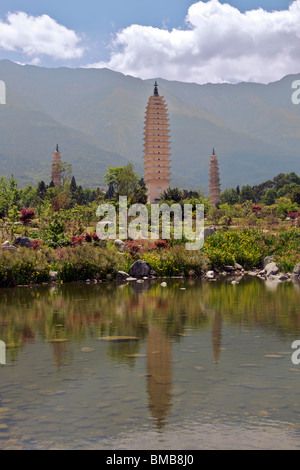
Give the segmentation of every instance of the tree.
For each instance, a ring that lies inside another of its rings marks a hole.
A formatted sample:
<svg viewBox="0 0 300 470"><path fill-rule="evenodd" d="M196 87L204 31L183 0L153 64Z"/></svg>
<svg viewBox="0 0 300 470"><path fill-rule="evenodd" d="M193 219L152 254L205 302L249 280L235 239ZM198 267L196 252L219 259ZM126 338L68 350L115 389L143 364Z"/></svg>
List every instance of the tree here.
<svg viewBox="0 0 300 470"><path fill-rule="evenodd" d="M298 211L297 210L297 204L293 203L292 202L290 199L284 197L280 198L275 201L277 206L277 214L282 217L286 217L289 213Z"/></svg>
<svg viewBox="0 0 300 470"><path fill-rule="evenodd" d="M183 192L183 199L188 199L186 200L193 199L198 199L203 197L203 195L200 190L198 191L184 189L182 192Z"/></svg>
<svg viewBox="0 0 300 470"><path fill-rule="evenodd" d="M17 222L19 218L19 214L20 216L19 210L17 206L12 206L14 207L10 208L9 213L8 213L10 221L11 221L12 225L11 233L13 234L14 230L14 226L15 222Z"/></svg>
<svg viewBox="0 0 300 470"><path fill-rule="evenodd" d="M271 205L274 204L277 197L277 191L274 189L268 189L266 193L262 199L262 202L267 205Z"/></svg>
<svg viewBox="0 0 300 470"><path fill-rule="evenodd" d="M292 172L287 175L287 177L288 179L291 184L293 183L297 185L300 185L300 177L294 172Z"/></svg>
<svg viewBox="0 0 300 470"><path fill-rule="evenodd" d="M222 205L228 203L226 204L232 205L237 204L239 201L239 196L237 190L236 190L232 188L231 189L227 189L222 192L220 198L220 202Z"/></svg>
<svg viewBox="0 0 300 470"><path fill-rule="evenodd" d="M70 200L67 193L63 192L52 198L51 205L54 212L58 212L62 209L68 209L70 206L71 201Z"/></svg>
<svg viewBox="0 0 300 470"><path fill-rule="evenodd" d="M31 185L27 185L25 188L21 189L19 194L20 198L20 204L24 207L32 207L36 199L37 193L37 189L32 187Z"/></svg>
<svg viewBox="0 0 300 470"><path fill-rule="evenodd" d="M269 189L273 189L275 184L274 181L270 180L267 180L267 181L260 184L254 187L255 195L257 203L259 200L260 202L262 198L266 193Z"/></svg>
<svg viewBox="0 0 300 470"><path fill-rule="evenodd" d="M235 214L235 210L234 207L233 207L227 203L220 205L219 210L221 215L221 219L220 222L226 226L227 228L231 225L232 221L233 218Z"/></svg>
<svg viewBox="0 0 300 470"><path fill-rule="evenodd" d="M81 185L80 185L76 187L75 198L76 203L80 205L84 204L85 200L85 197L83 189Z"/></svg>
<svg viewBox="0 0 300 470"><path fill-rule="evenodd" d="M255 192L253 188L249 185L245 185L247 186L243 186L240 193L240 200L242 203L248 201L256 202Z"/></svg>
<svg viewBox="0 0 300 470"><path fill-rule="evenodd" d="M114 184L111 182L110 181L108 189L105 195L105 199L110 200L110 199L114 199L115 195Z"/></svg>
<svg viewBox="0 0 300 470"><path fill-rule="evenodd" d="M1 217L8 216L8 212L11 207L18 205L20 197L20 192L18 188L18 184L13 175L12 175L8 182L5 177L0 177L0 213Z"/></svg>
<svg viewBox="0 0 300 470"><path fill-rule="evenodd" d="M131 199L131 203L133 204L137 203L142 204L146 204L148 199L147 190L145 183L143 178L141 178L138 183L137 187Z"/></svg>
<svg viewBox="0 0 300 470"><path fill-rule="evenodd" d="M74 175L71 180L70 186L70 190L73 196L76 193L77 187L76 181Z"/></svg>
<svg viewBox="0 0 300 470"><path fill-rule="evenodd" d="M161 201L173 201L173 202L177 203L181 202L184 198L184 193L178 187L172 188L169 187L169 188L164 191L161 196Z"/></svg>
<svg viewBox="0 0 300 470"><path fill-rule="evenodd" d="M24 207L23 207L20 214L19 219L23 224L25 228L25 235L27 235L27 228L28 226L31 222L35 215L35 211L31 209L27 209Z"/></svg>
<svg viewBox="0 0 300 470"><path fill-rule="evenodd" d="M43 200L44 200L47 191L47 187L44 181L42 181L38 183L36 192L38 197Z"/></svg>
<svg viewBox="0 0 300 470"><path fill-rule="evenodd" d="M287 175L281 173L276 176L273 180L275 184L274 186L277 191L284 186L289 183L289 181Z"/></svg>
<svg viewBox="0 0 300 470"><path fill-rule="evenodd" d="M291 196L291 200L292 202L297 204L300 205L300 186L296 187L292 190Z"/></svg>
<svg viewBox="0 0 300 470"><path fill-rule="evenodd" d="M118 198L120 196L125 196L129 197L133 196L138 186L139 179L138 175L134 171L133 164L129 162L126 166L113 168L111 167L108 168L108 172L103 176L107 184L113 192L115 198Z"/></svg>
<svg viewBox="0 0 300 470"><path fill-rule="evenodd" d="M17 204L20 197L20 192L18 188L18 184L16 179L15 179L13 175L11 175L11 177L8 182L8 189L9 207L11 207Z"/></svg>
<svg viewBox="0 0 300 470"><path fill-rule="evenodd" d="M284 197L288 197L290 198L292 193L295 188L298 188L298 185L295 183L291 183L285 185L277 191L277 198Z"/></svg>
<svg viewBox="0 0 300 470"><path fill-rule="evenodd" d="M84 202L88 204L88 203L92 203L97 197L98 193L97 190L89 189L91 188L87 188L83 190L84 198Z"/></svg>
<svg viewBox="0 0 300 470"><path fill-rule="evenodd" d="M66 162L60 162L62 163L58 164L60 168L62 182L62 186L65 186L66 182L69 182L71 178L72 169L72 165Z"/></svg>

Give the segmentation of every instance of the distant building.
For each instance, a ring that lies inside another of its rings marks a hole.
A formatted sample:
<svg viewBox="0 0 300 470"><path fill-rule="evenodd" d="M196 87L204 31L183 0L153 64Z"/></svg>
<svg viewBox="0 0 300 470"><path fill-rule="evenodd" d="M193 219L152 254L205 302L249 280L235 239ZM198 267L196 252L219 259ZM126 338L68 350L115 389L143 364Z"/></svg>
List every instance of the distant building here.
<svg viewBox="0 0 300 470"><path fill-rule="evenodd" d="M53 153L52 164L51 181L55 184L53 185L57 187L61 186L61 153L59 152L59 148L57 144L55 152Z"/></svg>
<svg viewBox="0 0 300 470"><path fill-rule="evenodd" d="M210 167L209 171L210 175L209 182L209 191L210 201L211 205L216 205L220 200L221 189L220 182L220 175L219 170L218 159L215 153L214 149L213 148L213 153L210 158Z"/></svg>
<svg viewBox="0 0 300 470"><path fill-rule="evenodd" d="M144 140L144 163L145 175L144 179L148 192L148 203L152 203L159 202L161 194L170 187L170 151L169 128L169 122L166 102L158 92L158 85L155 81L154 90L154 94L149 98L146 110Z"/></svg>

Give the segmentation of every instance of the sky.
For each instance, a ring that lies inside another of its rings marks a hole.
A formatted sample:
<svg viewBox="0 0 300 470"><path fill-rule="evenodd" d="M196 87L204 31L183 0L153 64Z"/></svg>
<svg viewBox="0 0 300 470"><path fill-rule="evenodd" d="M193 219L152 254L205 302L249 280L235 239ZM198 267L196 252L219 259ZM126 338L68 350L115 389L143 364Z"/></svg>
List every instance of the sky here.
<svg viewBox="0 0 300 470"><path fill-rule="evenodd" d="M264 83L275 81L288 74L300 72L300 0L159 0L71 0L0 0L0 59L9 59L22 64L29 64L47 67L106 67L124 74L144 79L159 78L198 83L213 83L249 81Z"/></svg>

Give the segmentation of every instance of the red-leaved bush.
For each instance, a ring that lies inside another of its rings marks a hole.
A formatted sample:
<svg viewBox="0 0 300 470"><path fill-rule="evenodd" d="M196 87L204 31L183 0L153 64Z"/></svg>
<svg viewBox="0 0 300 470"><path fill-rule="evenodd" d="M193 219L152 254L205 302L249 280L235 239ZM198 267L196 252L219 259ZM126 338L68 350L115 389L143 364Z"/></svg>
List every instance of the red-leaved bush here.
<svg viewBox="0 0 300 470"><path fill-rule="evenodd" d="M33 219L35 215L35 211L31 209L27 209L24 207L23 207L20 214L19 219L24 225L29 225L32 219Z"/></svg>
<svg viewBox="0 0 300 470"><path fill-rule="evenodd" d="M293 220L295 220L299 218L300 217L300 213L299 211L297 212L292 212L287 215L287 217Z"/></svg>
<svg viewBox="0 0 300 470"><path fill-rule="evenodd" d="M98 242L99 240L99 239L96 233L90 233L92 234L86 233L85 232L84 238L87 243Z"/></svg>
<svg viewBox="0 0 300 470"><path fill-rule="evenodd" d="M254 213L258 213L262 210L262 206L257 205L252 207L252 212Z"/></svg>
<svg viewBox="0 0 300 470"><path fill-rule="evenodd" d="M164 240L128 240L125 242L126 246L126 251L130 253L133 256L138 253L148 252L153 250L160 249L167 249L167 251L170 247L168 242Z"/></svg>
<svg viewBox="0 0 300 470"><path fill-rule="evenodd" d="M33 239L35 240L31 240L31 244L30 247L35 250L39 248L40 248L40 247L42 244L43 243L42 240L41 240Z"/></svg>
<svg viewBox="0 0 300 470"><path fill-rule="evenodd" d="M73 246L82 245L82 244L84 241L85 240L84 237L81 236L77 237L76 236L72 236L70 239L71 243Z"/></svg>

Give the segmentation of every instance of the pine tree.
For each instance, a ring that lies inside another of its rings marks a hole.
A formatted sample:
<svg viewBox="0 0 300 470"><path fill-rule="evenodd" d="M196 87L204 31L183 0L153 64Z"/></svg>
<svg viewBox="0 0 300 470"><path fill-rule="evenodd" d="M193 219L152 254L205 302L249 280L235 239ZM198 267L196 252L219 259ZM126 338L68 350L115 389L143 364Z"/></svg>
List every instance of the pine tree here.
<svg viewBox="0 0 300 470"><path fill-rule="evenodd" d="M77 186L76 181L74 175L71 180L70 186L70 190L72 194L75 194L77 189Z"/></svg>
<svg viewBox="0 0 300 470"><path fill-rule="evenodd" d="M44 181L42 181L38 183L37 190L37 196L44 200L44 199L46 195L47 189L46 185Z"/></svg>

